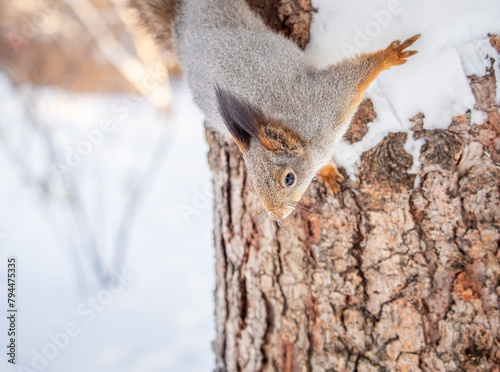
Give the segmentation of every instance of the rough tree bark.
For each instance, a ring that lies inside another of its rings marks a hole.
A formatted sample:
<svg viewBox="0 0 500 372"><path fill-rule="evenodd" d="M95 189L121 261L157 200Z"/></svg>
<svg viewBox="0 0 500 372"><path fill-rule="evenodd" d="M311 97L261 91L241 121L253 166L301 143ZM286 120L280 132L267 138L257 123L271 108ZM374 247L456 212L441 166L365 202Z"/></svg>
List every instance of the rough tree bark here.
<svg viewBox="0 0 500 372"><path fill-rule="evenodd" d="M248 187L243 161L235 145L224 141L216 133L206 130L210 147L209 160L213 173L215 195L216 303L216 339L213 344L219 371L500 371L500 265L499 261L500 175L500 113L495 101L496 86L493 68L482 77L469 76L477 108L487 113L489 119L480 125L471 124L469 113L453 118L448 130L425 130L422 125L425 118L422 113L413 118L413 137L427 140L421 151L418 186L414 188L415 175L407 174L414 160L404 149L406 133L391 133L374 148L364 153L356 181L345 181L339 198L329 195L321 184L313 182L296 212L280 224L258 220L262 207L257 197ZM268 23L280 28L302 46L306 45L312 9L308 1L252 1ZM353 128L347 135L348 141L359 141L364 135L366 124L376 116L371 102L366 100L353 121ZM499 45L499 39L491 35L492 45Z"/></svg>

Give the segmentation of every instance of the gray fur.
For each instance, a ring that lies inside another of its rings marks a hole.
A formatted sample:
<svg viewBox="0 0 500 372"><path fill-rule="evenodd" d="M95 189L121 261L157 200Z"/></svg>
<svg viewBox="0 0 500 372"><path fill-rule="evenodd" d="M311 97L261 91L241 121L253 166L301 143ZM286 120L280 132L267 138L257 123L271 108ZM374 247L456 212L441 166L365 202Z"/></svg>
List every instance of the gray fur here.
<svg viewBox="0 0 500 372"><path fill-rule="evenodd" d="M353 84L346 84L345 70L339 73L330 69L319 69L313 61L291 41L267 28L259 17L251 11L243 0L184 0L175 27L175 43L180 61L185 70L195 101L207 116L209 124L222 133L229 134L223 121L218 112L215 91L217 85L224 89L244 98L252 105L260 108L266 115L284 123L306 138L313 138L321 134L322 139L318 145L323 146L328 142L328 152L330 156L333 145L331 138L339 137L335 132L341 129L341 122L349 121L350 113L342 112L354 90Z"/></svg>
<svg viewBox="0 0 500 372"><path fill-rule="evenodd" d="M246 101L249 107L258 108L261 113L293 130L305 140L302 155L286 151L272 152L265 149L258 141L252 140L249 147L243 153L250 181L272 219L278 220L287 216L292 210L320 168L331 161L335 144L344 134L359 103L359 84L376 65L377 61L370 57L349 59L328 68L321 68L291 41L269 29L257 15L253 13L244 0L182 0L174 28L174 41L179 59L185 71L195 101L205 114L209 125L229 137L227 113L234 112L234 108L225 108L225 118L221 117L221 108L216 96L216 87ZM296 177L295 185L284 188L283 177L292 170Z"/></svg>

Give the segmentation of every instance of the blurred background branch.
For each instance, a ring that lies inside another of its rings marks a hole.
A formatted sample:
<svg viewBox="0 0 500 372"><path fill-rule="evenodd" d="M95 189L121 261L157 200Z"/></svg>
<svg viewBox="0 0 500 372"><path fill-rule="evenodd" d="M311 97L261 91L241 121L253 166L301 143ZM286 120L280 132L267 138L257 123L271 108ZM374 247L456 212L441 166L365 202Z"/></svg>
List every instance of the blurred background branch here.
<svg viewBox="0 0 500 372"><path fill-rule="evenodd" d="M20 117L15 125L0 119L0 146L28 190L35 190L45 220L70 258L79 290L85 293L108 284L113 277L112 272L123 270L135 218L165 159L172 135L172 128L167 124L172 97L168 70L178 73L175 57L168 51L160 52L149 38L135 27L134 15L123 2L106 0L50 1L3 2L0 6L0 67L14 84L11 99ZM102 158L108 156L100 146L101 142L109 140L101 130L103 122L118 133L119 141L113 136L113 143L106 151L119 152L124 147L138 146L134 141L150 131L145 151L139 154L132 149L134 161L113 177L106 177L117 166L112 161L105 165ZM62 97L80 93L113 93L119 95L99 115L107 116L84 120L71 120L81 115L78 95L75 99ZM116 189L121 203L98 202L103 198L99 189L91 196L84 190L88 183L106 183L102 178L107 178L109 182L122 182ZM149 117L150 123L128 127L126 135L122 127L142 106L145 97L158 112ZM50 86L65 91L44 91L41 86ZM26 144L35 142L39 145L28 149ZM95 218L98 213L107 217ZM101 176L93 174L97 169ZM85 163L93 163L93 168Z"/></svg>

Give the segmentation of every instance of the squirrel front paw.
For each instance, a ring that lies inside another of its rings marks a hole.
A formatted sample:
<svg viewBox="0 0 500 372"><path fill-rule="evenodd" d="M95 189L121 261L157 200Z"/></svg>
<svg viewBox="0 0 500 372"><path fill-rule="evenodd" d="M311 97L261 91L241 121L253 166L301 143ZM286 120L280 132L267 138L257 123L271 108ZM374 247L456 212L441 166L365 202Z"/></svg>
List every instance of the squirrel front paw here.
<svg viewBox="0 0 500 372"><path fill-rule="evenodd" d="M337 170L335 164L331 162L321 168L317 176L318 181L322 183L326 188L329 193L333 195L337 195L340 191L340 185L344 178Z"/></svg>
<svg viewBox="0 0 500 372"><path fill-rule="evenodd" d="M389 67L399 65L406 63L408 57L409 57L419 52L414 50L406 51L403 50L407 48L412 45L415 41L419 39L420 35L416 35L402 42L399 40L393 41L384 51L384 59L385 63L389 64Z"/></svg>

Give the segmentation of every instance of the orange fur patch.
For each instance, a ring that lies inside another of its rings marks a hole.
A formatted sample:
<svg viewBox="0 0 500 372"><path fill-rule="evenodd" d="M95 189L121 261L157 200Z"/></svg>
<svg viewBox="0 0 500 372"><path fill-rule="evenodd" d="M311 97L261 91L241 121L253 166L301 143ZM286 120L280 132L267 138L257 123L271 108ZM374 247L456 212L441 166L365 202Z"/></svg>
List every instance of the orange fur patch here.
<svg viewBox="0 0 500 372"><path fill-rule="evenodd" d="M416 51L405 51L405 49L412 45L421 35L416 35L402 42L398 41L394 41L385 49L375 52L362 54L356 57L359 59L370 59L373 66L361 80L358 85L358 96L356 97L357 103L360 103L367 88L380 73L392 67L406 63L407 59L418 52Z"/></svg>
<svg viewBox="0 0 500 372"><path fill-rule="evenodd" d="M296 153L300 155L304 153L304 148L305 142L300 135L277 121L262 119L257 124L259 131L257 139L267 150L278 153L284 151L288 151Z"/></svg>
<svg viewBox="0 0 500 372"><path fill-rule="evenodd" d="M343 176L338 172L335 165L331 162L321 168L317 176L319 182L323 183L329 193L334 195L340 193L340 184L343 180Z"/></svg>

